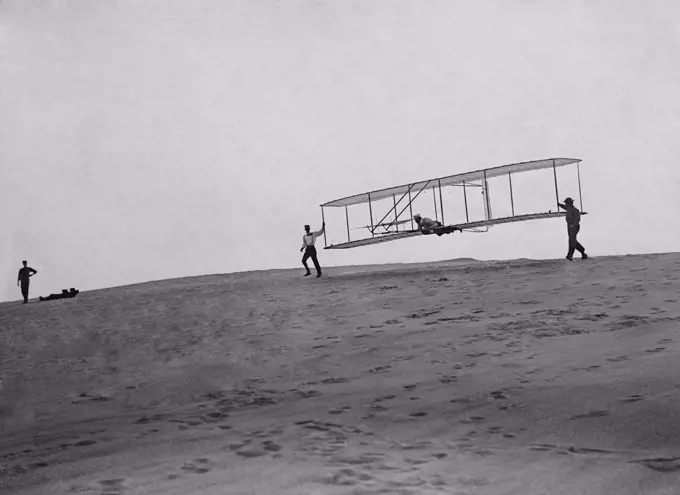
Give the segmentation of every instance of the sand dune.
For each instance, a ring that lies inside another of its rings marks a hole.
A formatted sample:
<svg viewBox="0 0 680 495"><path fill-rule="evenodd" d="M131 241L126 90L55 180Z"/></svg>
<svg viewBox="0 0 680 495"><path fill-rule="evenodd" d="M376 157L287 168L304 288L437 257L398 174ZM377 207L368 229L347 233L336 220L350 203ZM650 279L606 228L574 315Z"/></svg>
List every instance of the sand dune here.
<svg viewBox="0 0 680 495"><path fill-rule="evenodd" d="M680 392L677 373L680 350L680 254L574 260L489 262L454 260L434 264L332 268L324 279L302 279L300 269L187 278L82 293L75 299L32 304L0 303L0 493L15 494L446 494L469 495L680 494Z"/></svg>

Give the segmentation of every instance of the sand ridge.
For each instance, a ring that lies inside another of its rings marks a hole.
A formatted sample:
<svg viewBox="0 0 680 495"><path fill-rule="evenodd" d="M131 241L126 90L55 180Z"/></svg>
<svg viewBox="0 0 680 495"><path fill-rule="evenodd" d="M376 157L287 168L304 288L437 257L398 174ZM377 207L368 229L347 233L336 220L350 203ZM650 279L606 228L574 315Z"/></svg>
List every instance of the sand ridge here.
<svg viewBox="0 0 680 495"><path fill-rule="evenodd" d="M179 279L86 293L75 299L23 306L13 303L0 304L0 419L0 486L5 494L74 493L394 494L470 494L676 493L680 475L678 391L674 372L680 346L676 331L680 316L680 255L672 254L602 258L569 263L564 260L492 262L454 260L437 264L327 269L327 278L306 280L295 270Z"/></svg>

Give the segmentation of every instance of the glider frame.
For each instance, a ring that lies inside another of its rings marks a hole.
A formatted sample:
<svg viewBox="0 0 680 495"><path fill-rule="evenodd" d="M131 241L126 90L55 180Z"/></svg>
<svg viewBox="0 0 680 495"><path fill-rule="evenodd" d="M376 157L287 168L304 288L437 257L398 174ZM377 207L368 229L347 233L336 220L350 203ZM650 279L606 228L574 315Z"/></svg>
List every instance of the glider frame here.
<svg viewBox="0 0 680 495"><path fill-rule="evenodd" d="M344 207L347 233L347 241L329 246L324 235L324 249L345 249L381 243L421 235L428 235L414 227L412 203L428 188L432 188L435 216L435 220L440 218L443 228L457 227L459 229L480 232L479 228L487 228L496 225L529 220L560 217L565 212L549 212L522 214L516 215L512 179L512 174L552 168L556 201L559 205L559 194L557 174L557 168L575 164L577 169L579 204L582 215L587 215L583 210L580 170L581 159L569 158L551 158L499 166L460 174L445 176L383 189L371 191L331 201L320 205L323 223L325 223L325 208ZM494 218L491 209L491 202L488 184L490 178L500 177L505 175L508 177L510 196L511 216ZM447 225L444 220L444 205L441 187L463 187L466 223ZM370 225L366 226L371 234L371 238L351 240L348 206L367 203L369 208ZM482 189L485 220L470 222L467 192L469 187ZM374 224L373 202L392 197L393 206L378 222ZM399 225L410 223L412 228L399 230ZM408 208L410 219L399 220ZM398 206L406 199L406 203L398 212ZM385 224L390 215L395 217ZM437 200L437 189L439 193L439 206ZM416 195L411 194L417 190Z"/></svg>

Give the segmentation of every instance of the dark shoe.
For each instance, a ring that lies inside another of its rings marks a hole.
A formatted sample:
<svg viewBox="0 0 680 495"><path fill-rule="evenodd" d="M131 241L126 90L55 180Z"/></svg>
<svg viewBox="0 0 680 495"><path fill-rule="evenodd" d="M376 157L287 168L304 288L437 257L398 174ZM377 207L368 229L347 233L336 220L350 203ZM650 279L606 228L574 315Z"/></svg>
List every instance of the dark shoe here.
<svg viewBox="0 0 680 495"><path fill-rule="evenodd" d="M317 278L319 278L323 275L320 273L318 273L316 277Z"/></svg>
<svg viewBox="0 0 680 495"><path fill-rule="evenodd" d="M585 253L582 254L582 259L584 260L588 259L588 255Z"/></svg>
<svg viewBox="0 0 680 495"><path fill-rule="evenodd" d="M311 275L311 273L310 272L306 272L304 276L306 277Z"/></svg>
<svg viewBox="0 0 680 495"><path fill-rule="evenodd" d="M572 261L573 258L569 256L566 257L567 260Z"/></svg>

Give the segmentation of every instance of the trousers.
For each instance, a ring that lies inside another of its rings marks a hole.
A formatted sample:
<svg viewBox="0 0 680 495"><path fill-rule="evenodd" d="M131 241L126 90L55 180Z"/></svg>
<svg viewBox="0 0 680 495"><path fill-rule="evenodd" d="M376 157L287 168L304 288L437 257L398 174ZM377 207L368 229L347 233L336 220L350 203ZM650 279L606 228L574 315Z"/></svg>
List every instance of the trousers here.
<svg viewBox="0 0 680 495"><path fill-rule="evenodd" d="M320 265L318 261L316 248L312 245L313 246L307 246L302 259L302 263L309 274L310 272L307 262L309 258L311 258L316 270L319 275L321 274L321 269Z"/></svg>
<svg viewBox="0 0 680 495"><path fill-rule="evenodd" d="M29 283L27 282L23 282L23 280L20 284L22 296L23 296L24 302L28 302L29 292Z"/></svg>
<svg viewBox="0 0 680 495"><path fill-rule="evenodd" d="M577 239L578 232L580 231L580 225L576 225L568 225L568 240L569 240L567 257L569 258L573 257L574 251L579 251L582 255L586 252L584 248Z"/></svg>

